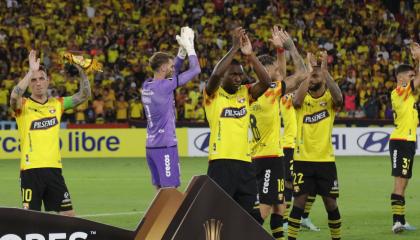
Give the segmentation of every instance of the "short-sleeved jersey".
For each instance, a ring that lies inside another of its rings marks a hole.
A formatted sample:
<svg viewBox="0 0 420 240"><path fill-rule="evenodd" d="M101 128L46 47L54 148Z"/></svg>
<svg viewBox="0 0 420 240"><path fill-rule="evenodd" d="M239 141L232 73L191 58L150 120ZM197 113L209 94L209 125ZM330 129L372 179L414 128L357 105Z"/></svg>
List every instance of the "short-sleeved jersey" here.
<svg viewBox="0 0 420 240"><path fill-rule="evenodd" d="M280 107L281 116L284 128L283 127L282 144L283 148L295 148L296 143L297 127L296 112L293 106L293 95L291 94L287 94L281 98Z"/></svg>
<svg viewBox="0 0 420 240"><path fill-rule="evenodd" d="M206 116L208 120L210 128L209 155L209 160L224 159L239 160L249 162L251 161L249 144L248 139L249 115L250 101L251 98L248 87L243 85L239 89L236 93L232 94L227 93L221 86L210 96L204 91L204 104Z"/></svg>
<svg viewBox="0 0 420 240"><path fill-rule="evenodd" d="M62 168L60 149L59 138L60 123L62 114L64 108L63 104L64 98L50 98L44 103L40 103L35 101L30 98L22 98L22 108L16 111L16 119L20 139L21 159L21 170L24 170L36 168Z"/></svg>
<svg viewBox="0 0 420 240"><path fill-rule="evenodd" d="M404 86L399 86L391 92L391 97L392 107L394 115L394 120L395 128L392 133L390 137L391 140L395 140L416 141L416 132L417 126L419 122L418 117L418 112L416 106L416 101L413 92L414 86L412 81L409 86L403 87Z"/></svg>
<svg viewBox="0 0 420 240"><path fill-rule="evenodd" d="M297 129L298 129L297 136L296 146L294 154L294 161L326 162L331 162L335 161L334 153L332 143L332 132L335 114L332 97L328 89L320 98L314 98L308 94L305 97L302 106L296 109Z"/></svg>
<svg viewBox="0 0 420 240"><path fill-rule="evenodd" d="M251 157L254 158L276 157L283 156L283 151L281 146L280 131L281 126L280 117L280 98L284 95L285 85L282 81L271 82L271 85L262 96L261 96L254 102L250 105L250 127L252 132L251 151Z"/></svg>

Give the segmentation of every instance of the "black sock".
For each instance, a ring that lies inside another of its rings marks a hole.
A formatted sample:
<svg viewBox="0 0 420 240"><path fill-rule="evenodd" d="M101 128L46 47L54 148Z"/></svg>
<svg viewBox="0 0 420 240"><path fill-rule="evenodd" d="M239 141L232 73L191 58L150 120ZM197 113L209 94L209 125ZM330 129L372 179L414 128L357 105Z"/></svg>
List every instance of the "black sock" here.
<svg viewBox="0 0 420 240"><path fill-rule="evenodd" d="M288 218L291 205L293 191L291 189L287 188L286 187L284 191L285 197L286 208L283 215L283 221L286 222L288 221Z"/></svg>
<svg viewBox="0 0 420 240"><path fill-rule="evenodd" d="M310 195L310 197L309 195L305 204L305 207L304 212L302 216L302 218L308 218L310 212L314 202L316 198L316 195Z"/></svg>
<svg viewBox="0 0 420 240"><path fill-rule="evenodd" d="M302 214L303 216L304 209L299 208L295 206L293 206L290 215L288 219L288 240L296 240L297 238L298 233L300 229L301 220Z"/></svg>
<svg viewBox="0 0 420 240"><path fill-rule="evenodd" d="M328 224L330 229L332 240L340 240L341 238L341 217L338 208L336 208L336 209L332 211L328 211Z"/></svg>
<svg viewBox="0 0 420 240"><path fill-rule="evenodd" d="M270 223L270 227L272 232L272 236L277 240L282 240L284 239L283 220L283 216L278 214L273 213L272 215L271 213Z"/></svg>
<svg viewBox="0 0 420 240"><path fill-rule="evenodd" d="M264 220L261 216L261 215L260 211L259 206L258 207L254 207L251 212L250 215L261 225L263 225L264 221Z"/></svg>
<svg viewBox="0 0 420 240"><path fill-rule="evenodd" d="M393 223L397 222L397 221L404 225L405 223L405 199L403 196L395 194L391 194L391 202L393 217Z"/></svg>

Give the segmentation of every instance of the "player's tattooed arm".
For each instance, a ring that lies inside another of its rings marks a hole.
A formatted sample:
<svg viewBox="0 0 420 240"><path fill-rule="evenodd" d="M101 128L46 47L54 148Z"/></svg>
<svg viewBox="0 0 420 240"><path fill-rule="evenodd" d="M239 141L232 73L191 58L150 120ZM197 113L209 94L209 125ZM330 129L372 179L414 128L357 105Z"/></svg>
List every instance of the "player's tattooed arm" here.
<svg viewBox="0 0 420 240"><path fill-rule="evenodd" d="M417 64L416 69L416 75L413 84L414 84L414 88L418 88L420 85L420 44L413 42L412 44L411 42L410 48L412 56L416 63Z"/></svg>
<svg viewBox="0 0 420 240"><path fill-rule="evenodd" d="M212 95L217 89L220 85L221 84L221 80L231 63L234 58L235 54L239 51L240 47L240 41L241 37L245 34L245 30L243 28L239 27L233 30L233 46L228 52L216 65L210 77L207 82L205 90L206 90L207 95Z"/></svg>
<svg viewBox="0 0 420 240"><path fill-rule="evenodd" d="M328 71L328 65L327 61L328 55L326 51L322 51L324 52L321 52L322 61L321 66L321 70L324 75L328 89L329 89L333 100L334 106L337 107L341 106L343 103L343 98L341 90L338 85Z"/></svg>
<svg viewBox="0 0 420 240"><path fill-rule="evenodd" d="M75 107L79 105L85 101L88 100L91 95L91 89L89 80L82 68L76 65L73 65L78 69L80 76L80 80L79 91L71 97L72 101L72 107Z"/></svg>
<svg viewBox="0 0 420 240"><path fill-rule="evenodd" d="M295 71L298 72L303 73L307 72L307 69L305 63L303 59L299 53L292 39L286 31L282 30L280 30L278 34L283 40L284 41L283 45L286 50L288 50L292 58L295 67Z"/></svg>
<svg viewBox="0 0 420 240"><path fill-rule="evenodd" d="M10 100L10 106L13 111L14 111L21 108L22 101L22 97L26 90L32 77L33 72L39 70L40 63L40 59L36 57L36 51L32 50L31 50L28 57L29 61L29 70L27 74L25 76L13 89L11 93Z"/></svg>

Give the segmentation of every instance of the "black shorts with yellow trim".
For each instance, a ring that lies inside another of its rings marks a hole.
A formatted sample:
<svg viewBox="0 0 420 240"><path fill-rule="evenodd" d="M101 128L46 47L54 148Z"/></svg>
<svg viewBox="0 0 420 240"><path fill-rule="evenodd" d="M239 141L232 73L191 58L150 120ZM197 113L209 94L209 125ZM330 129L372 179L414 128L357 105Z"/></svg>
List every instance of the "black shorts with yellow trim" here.
<svg viewBox="0 0 420 240"><path fill-rule="evenodd" d="M57 212L68 211L73 209L70 196L62 174L62 169L58 168L35 168L33 169L23 170L20 175L21 183L22 204L24 209L39 211L41 211L42 203L44 204L45 211L53 211Z"/></svg>
<svg viewBox="0 0 420 240"><path fill-rule="evenodd" d="M416 151L416 142L412 141L400 140L389 140L389 149L391 158L392 172L392 176L397 177L407 178L408 179L412 177L412 171L415 153Z"/></svg>
<svg viewBox="0 0 420 240"><path fill-rule="evenodd" d="M260 203L269 205L282 204L284 200L284 174L283 157L272 157L265 157L252 159L256 169L256 174L258 190L258 199Z"/></svg>
<svg viewBox="0 0 420 240"><path fill-rule="evenodd" d="M299 161L294 160L293 165L293 188L294 196L298 196L304 194L311 194L315 193L322 196L335 198L339 198L339 189L336 166L335 162L321 162Z"/></svg>
<svg viewBox="0 0 420 240"><path fill-rule="evenodd" d="M292 174L293 170L293 164L294 148L283 148L284 158L283 157L283 162L285 173L285 181L287 181L292 182L293 180Z"/></svg>

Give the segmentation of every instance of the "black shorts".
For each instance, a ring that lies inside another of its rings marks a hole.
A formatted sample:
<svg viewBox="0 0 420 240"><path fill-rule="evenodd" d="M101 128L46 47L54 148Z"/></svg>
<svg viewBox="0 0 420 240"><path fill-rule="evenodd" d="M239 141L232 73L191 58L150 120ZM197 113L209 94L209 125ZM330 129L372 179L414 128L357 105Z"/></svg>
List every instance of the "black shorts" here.
<svg viewBox="0 0 420 240"><path fill-rule="evenodd" d="M258 199L260 203L268 205L282 204L284 199L284 180L283 157L274 157L272 158L259 158L253 160L256 170L256 174L258 190Z"/></svg>
<svg viewBox="0 0 420 240"><path fill-rule="evenodd" d="M413 141L391 140L389 142L389 147L391 159L392 169L392 176L399 177L408 178L408 179L412 177L412 170L416 148L416 143Z"/></svg>
<svg viewBox="0 0 420 240"><path fill-rule="evenodd" d="M42 201L44 204L45 211L52 211L59 212L72 210L72 202L60 168L37 168L35 169L30 169L21 171L21 188L23 208L32 210L41 211Z"/></svg>
<svg viewBox="0 0 420 240"><path fill-rule="evenodd" d="M329 197L338 198L339 194L339 187L338 183L337 172L335 162L316 162L298 161L294 161L293 166L294 167L293 178L294 196L298 196L302 194L318 194L322 196Z"/></svg>
<svg viewBox="0 0 420 240"><path fill-rule="evenodd" d="M283 160L285 173L285 181L292 182L293 180L292 174L293 170L293 164L294 148L283 148L284 156Z"/></svg>
<svg viewBox="0 0 420 240"><path fill-rule="evenodd" d="M255 167L251 162L247 162L239 160L223 159L219 159L215 160L210 160L207 174L214 181L245 210L250 213L252 210L257 197L257 185L255 173Z"/></svg>

